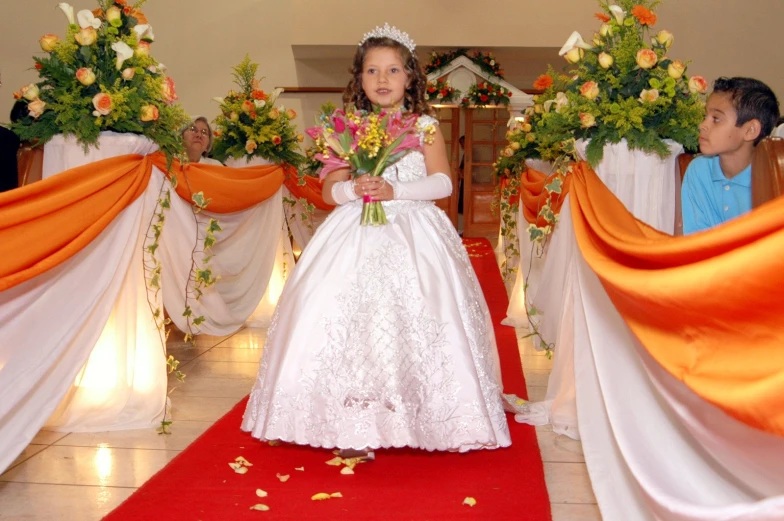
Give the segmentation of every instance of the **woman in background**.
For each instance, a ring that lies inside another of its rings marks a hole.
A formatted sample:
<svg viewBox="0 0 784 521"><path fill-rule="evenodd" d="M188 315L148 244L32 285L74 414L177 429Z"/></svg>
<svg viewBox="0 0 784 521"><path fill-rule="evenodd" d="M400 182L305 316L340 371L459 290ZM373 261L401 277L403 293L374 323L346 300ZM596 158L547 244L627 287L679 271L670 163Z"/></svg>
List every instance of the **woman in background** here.
<svg viewBox="0 0 784 521"><path fill-rule="evenodd" d="M189 161L192 163L198 163L224 166L220 161L207 157L207 154L211 151L213 140L213 134L207 118L200 116L192 121L182 132L182 135Z"/></svg>

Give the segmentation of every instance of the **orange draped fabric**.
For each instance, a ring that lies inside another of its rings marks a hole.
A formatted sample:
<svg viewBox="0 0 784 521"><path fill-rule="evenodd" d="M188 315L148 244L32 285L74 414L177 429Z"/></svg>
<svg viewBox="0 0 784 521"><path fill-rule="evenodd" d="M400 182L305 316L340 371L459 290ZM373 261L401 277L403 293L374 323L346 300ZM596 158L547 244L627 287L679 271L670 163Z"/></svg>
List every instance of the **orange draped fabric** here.
<svg viewBox="0 0 784 521"><path fill-rule="evenodd" d="M73 256L98 236L116 216L145 191L154 165L166 172L166 158L161 152L148 156L128 155L111 158L72 169L38 182L0 194L0 291L8 289L55 267ZM177 193L186 201L191 202L191 193L203 192L211 201L207 209L213 213L230 213L244 210L265 200L277 192L284 180L284 167L272 165L236 169L219 166L192 164L183 168L176 160L169 175L176 175L178 179Z"/></svg>
<svg viewBox="0 0 784 521"><path fill-rule="evenodd" d="M0 194L0 291L10 288L55 267L78 252L98 236L115 217L145 191L151 174L151 162L146 156L128 155L108 159L73 169L32 184Z"/></svg>
<svg viewBox="0 0 784 521"><path fill-rule="evenodd" d="M528 223L541 227L549 225L544 218L539 216L540 209L548 202L544 190L545 185L552 181L558 174L547 175L532 168L528 168L521 173L520 188L520 196L523 203L523 213L525 218ZM551 208L555 215L559 213L564 199L569 190L571 182L571 176L567 176L562 186L562 194L551 194L550 199Z"/></svg>
<svg viewBox="0 0 784 521"><path fill-rule="evenodd" d="M265 200L275 194L284 181L284 167L276 165L253 166L240 168L233 168L216 165L193 163L183 166L175 159L168 175L178 177L176 191L181 198L192 204L191 194L203 192L205 198L212 199L206 210L212 213L232 213L247 209ZM166 173L166 157L159 152L151 156L154 165Z"/></svg>
<svg viewBox="0 0 784 521"><path fill-rule="evenodd" d="M599 278L613 303L632 331L655 360L698 395L748 425L784 437L784 300L780 291L784 286L784 198L779 198L743 216L717 228L689 236L673 237L658 231L635 219L609 190L586 163L579 163L573 173L571 208L577 242L584 258Z"/></svg>
<svg viewBox="0 0 784 521"><path fill-rule="evenodd" d="M303 198L313 204L316 208L327 211L334 209L334 206L325 202L322 196L322 182L317 178L306 176L298 179L296 170L288 165L284 184L294 197L298 198ZM304 185L300 185L299 182L304 182Z"/></svg>

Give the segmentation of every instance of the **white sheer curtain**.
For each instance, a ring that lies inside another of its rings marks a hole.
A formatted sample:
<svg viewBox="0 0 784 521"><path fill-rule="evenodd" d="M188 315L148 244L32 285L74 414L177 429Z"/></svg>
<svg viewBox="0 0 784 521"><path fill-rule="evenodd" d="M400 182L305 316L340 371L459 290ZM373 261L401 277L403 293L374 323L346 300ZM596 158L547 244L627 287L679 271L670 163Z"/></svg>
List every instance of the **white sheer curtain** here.
<svg viewBox="0 0 784 521"><path fill-rule="evenodd" d="M213 256L207 265L219 279L213 286L202 289L203 295L196 301L190 283L187 303L196 317L204 316L206 320L195 328L201 333L215 335L228 335L239 329L252 314L262 300L273 272L283 224L282 198L280 189L275 195L247 210L230 214L215 214L205 211L198 213L195 218L190 204L173 194L171 207L168 211L159 249L162 266L163 301L170 317L179 330L187 331L188 327L183 313L186 305L186 288L191 272L193 249L198 243L195 268L203 269L202 261L205 255L201 250L207 224L211 218L216 218L222 230L216 234L216 244L205 254Z"/></svg>

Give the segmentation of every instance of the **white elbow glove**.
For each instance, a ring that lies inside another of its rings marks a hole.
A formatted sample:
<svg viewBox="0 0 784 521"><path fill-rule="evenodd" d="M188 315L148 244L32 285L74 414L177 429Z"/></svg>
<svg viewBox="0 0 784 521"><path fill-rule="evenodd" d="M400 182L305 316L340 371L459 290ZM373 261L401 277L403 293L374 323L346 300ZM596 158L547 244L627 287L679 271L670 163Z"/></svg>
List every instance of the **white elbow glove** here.
<svg viewBox="0 0 784 521"><path fill-rule="evenodd" d="M399 181L392 183L395 200L418 200L422 201L442 199L452 194L452 182L448 175L439 172L411 182L401 182Z"/></svg>
<svg viewBox="0 0 784 521"><path fill-rule="evenodd" d="M331 190L332 197L336 204L341 205L348 203L359 198L354 189L354 184L353 180L349 180L345 181L339 181L334 183Z"/></svg>

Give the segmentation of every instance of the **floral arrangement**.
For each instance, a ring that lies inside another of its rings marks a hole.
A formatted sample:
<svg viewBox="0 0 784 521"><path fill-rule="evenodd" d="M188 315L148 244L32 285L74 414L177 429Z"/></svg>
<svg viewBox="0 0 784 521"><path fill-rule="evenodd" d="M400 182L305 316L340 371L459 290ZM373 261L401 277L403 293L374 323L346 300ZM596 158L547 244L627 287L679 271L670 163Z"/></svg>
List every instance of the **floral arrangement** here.
<svg viewBox="0 0 784 521"><path fill-rule="evenodd" d="M504 78L504 73L500 65L495 58L492 52L485 54L480 51L475 51L468 57L485 72L493 76L500 78Z"/></svg>
<svg viewBox="0 0 784 521"><path fill-rule="evenodd" d="M433 103L449 103L455 100L459 95L459 91L450 85L448 80L439 79L434 82L428 81L425 96L426 100Z"/></svg>
<svg viewBox="0 0 784 521"><path fill-rule="evenodd" d="M587 160L595 166L602 158L604 145L626 140L630 148L666 156L669 152L664 140L671 139L681 144L688 150L696 150L698 146L698 126L704 115L704 95L708 84L701 76L686 76L687 63L670 57L668 53L674 39L673 34L666 30L652 31L658 19L653 10L660 2L656 0L616 0L616 4L600 0L601 11L595 16L602 22L599 30L588 44L574 31L559 53L571 66L568 73L574 80L558 96L548 111L542 103L535 106L535 110L543 113L541 135L570 135L575 138L591 140L587 150Z"/></svg>
<svg viewBox="0 0 784 521"><path fill-rule="evenodd" d="M461 101L461 105L465 107L473 105L477 106L498 105L509 105L512 92L497 84L485 81L471 85L468 91Z"/></svg>
<svg viewBox="0 0 784 521"><path fill-rule="evenodd" d="M503 69L495 58L492 52L485 54L480 51L476 51L469 53L468 49L462 48L441 53L435 52L431 52L429 61L424 67L425 74L429 74L438 71L459 56L465 56L472 60L479 68L488 74L500 78L504 77Z"/></svg>
<svg viewBox="0 0 784 521"><path fill-rule="evenodd" d="M353 176L357 177L366 174L373 176L381 176L385 169L413 150L421 150L420 134L424 134L431 139L436 130L432 125L422 128L418 123L418 116L414 114L404 114L400 110L389 112L383 110L379 112L372 112L350 109L346 111L336 109L331 116L320 115L316 120L317 125L306 130L307 134L314 139L319 151L314 157L324 164L319 176L323 179L332 171L349 168ZM363 208L361 226L386 224L387 220L381 203L366 196L363 200Z"/></svg>
<svg viewBox="0 0 784 521"><path fill-rule="evenodd" d="M426 75L439 70L459 56L467 56L468 50L464 48L460 48L455 50L439 53L434 51L430 53L429 61L424 66L424 71Z"/></svg>
<svg viewBox="0 0 784 521"><path fill-rule="evenodd" d="M140 8L144 0L129 6L126 0L99 0L99 8L92 11L84 9L74 15L74 8L65 2L59 4L69 23L63 39L54 34L45 34L39 41L46 56L33 58L41 81L24 86L13 96L27 104L28 115L11 127L22 139L44 144L57 134L73 135L86 147L96 143L100 132L107 130L140 134L150 138L171 159L182 150L181 137L177 131L189 120L180 106L175 104L177 97L173 80L165 74L165 67L149 54L154 38L153 30Z"/></svg>
<svg viewBox="0 0 784 521"><path fill-rule="evenodd" d="M230 157L237 159L242 158L261 157L270 161L298 166L307 160L300 152L300 144L304 139L303 134L298 134L292 122L297 116L296 111L275 104L282 89L277 89L268 94L260 89L260 81L256 77L258 66L246 55L245 59L238 65L232 68L234 80L240 91L230 90L226 97L213 98L220 105L221 113L215 120L215 136L212 155L223 162Z"/></svg>

